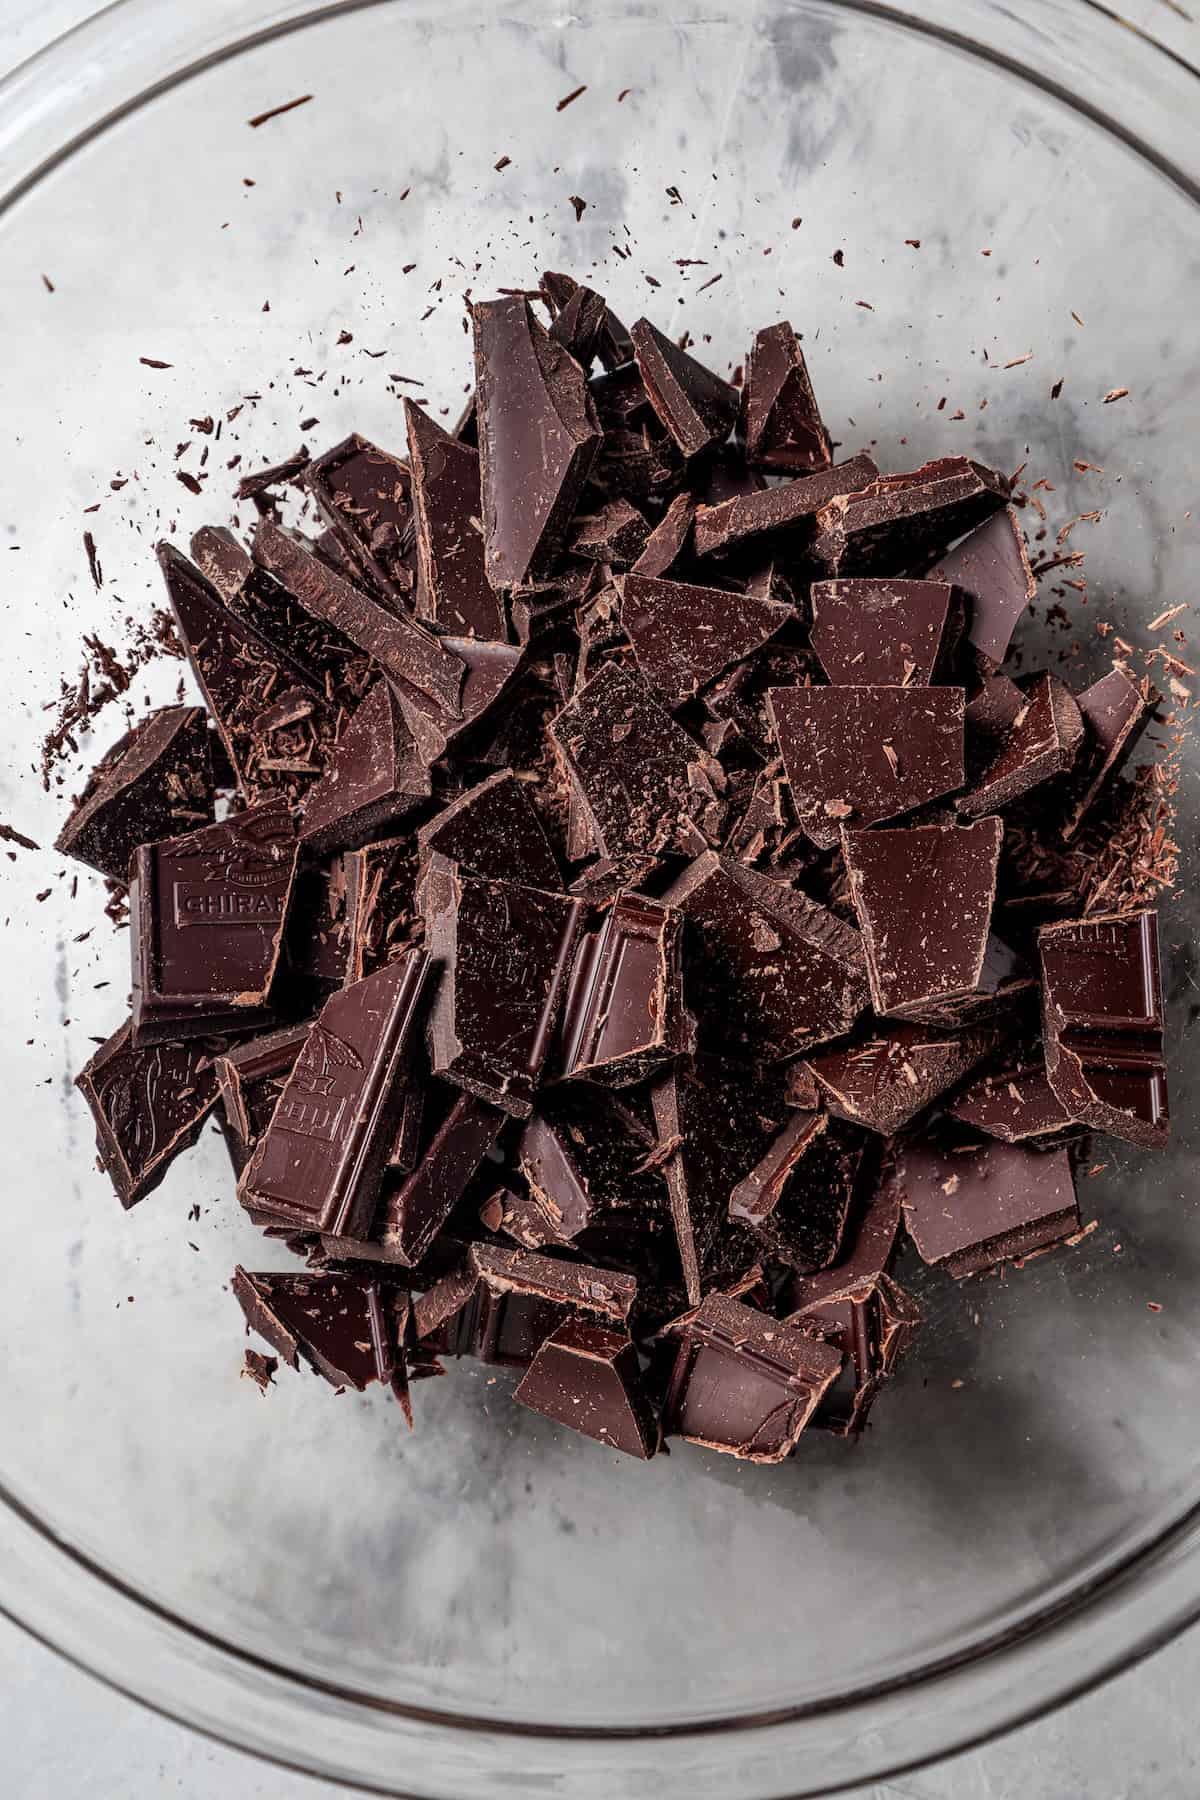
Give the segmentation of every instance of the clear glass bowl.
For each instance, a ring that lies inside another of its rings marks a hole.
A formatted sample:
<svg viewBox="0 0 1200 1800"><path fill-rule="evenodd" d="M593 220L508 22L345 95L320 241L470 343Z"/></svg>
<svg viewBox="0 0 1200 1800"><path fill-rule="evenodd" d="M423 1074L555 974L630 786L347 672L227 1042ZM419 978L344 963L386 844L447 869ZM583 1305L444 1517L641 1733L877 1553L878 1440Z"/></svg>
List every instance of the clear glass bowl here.
<svg viewBox="0 0 1200 1800"><path fill-rule="evenodd" d="M886 467L907 468L949 445L1044 478L1053 522L1084 512L1090 599L1031 632L1078 672L1106 661L1098 617L1140 645L1152 615L1195 596L1200 130L1198 72L1083 0L678 7L643 2L308 5L226 0L191 7L122 0L0 86L3 614L2 816L47 845L63 808L32 770L60 672L72 677L83 630L111 637L158 600L152 539L229 516L235 453L251 464L358 429L401 443L400 375L455 412L468 376L461 293L529 283L545 264L594 275L622 313L690 329L723 367L761 322L787 314L803 332L827 418L848 449L871 442ZM274 1260L239 1215L216 1130L127 1218L93 1169L90 1124L69 1080L124 1008L126 942L99 919L100 889L47 855L6 861L6 1016L0 1051L7 1170L0 1604L45 1640L140 1699L267 1756L386 1791L455 1800L505 1793L741 1800L827 1791L950 1750L1051 1705L1156 1645L1200 1611L1200 1420L1195 1401L1200 1260L1194 1152L1200 1072L1186 1040L1195 1017L1196 784L1181 793L1182 894L1164 915L1176 1139L1163 1157L1112 1144L1081 1199L1100 1227L1077 1250L965 1288L911 1272L929 1314L926 1334L858 1448L810 1434L792 1464L764 1471L684 1448L645 1471L514 1409L489 1371L466 1365L419 1390L415 1438L386 1399L340 1397L286 1372L266 1400L238 1378L243 1339L228 1273ZM200 465L194 418L235 407L196 498L173 475ZM133 691L168 698L179 665L157 664ZM115 707L80 748L87 761L120 729ZM105 587L93 590L79 540L94 531ZM305 93L313 101L252 131L250 117Z"/></svg>

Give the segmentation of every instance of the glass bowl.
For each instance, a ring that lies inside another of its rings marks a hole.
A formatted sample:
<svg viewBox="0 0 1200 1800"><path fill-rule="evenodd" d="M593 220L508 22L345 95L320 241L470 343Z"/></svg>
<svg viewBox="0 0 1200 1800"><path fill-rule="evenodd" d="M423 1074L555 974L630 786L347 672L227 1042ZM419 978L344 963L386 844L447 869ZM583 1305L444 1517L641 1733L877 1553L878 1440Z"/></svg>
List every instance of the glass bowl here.
<svg viewBox="0 0 1200 1800"><path fill-rule="evenodd" d="M566 267L604 287L621 313L691 330L721 368L740 360L752 328L786 314L800 329L834 435L903 469L949 447L1043 480L1050 529L1079 513L1089 592L1047 590L1026 640L1082 678L1112 656L1098 619L1140 647L1152 616L1196 597L1195 426L1200 375L1200 90L1195 69L1084 0L666 5L625 0L347 5L215 0L196 8L122 0L0 86L4 661L0 815L48 845L79 771L123 726L111 706L48 794L36 770L60 677L73 682L85 630L112 642L159 601L153 539L229 516L236 454L249 466L359 430L402 444L401 394L456 413L469 372L461 296ZM503 1793L742 1800L825 1792L940 1754L1037 1713L1144 1653L1200 1612L1200 1415L1195 1404L1200 1256L1194 1153L1200 1063L1193 1061L1197 789L1183 782L1180 896L1163 913L1176 1137L1163 1156L1109 1144L1081 1202L1098 1227L1077 1249L965 1287L911 1270L929 1325L858 1447L809 1433L791 1464L766 1471L683 1447L645 1471L509 1405L503 1380L468 1364L419 1389L415 1437L386 1398L338 1397L286 1371L266 1399L238 1378L244 1339L229 1272L274 1260L239 1215L216 1129L127 1217L93 1168L90 1122L70 1078L124 1013L127 945L102 917L99 884L46 852L5 860L6 1019L0 1050L7 1172L0 1604L33 1632L139 1699L261 1754L378 1790L451 1800ZM156 661L136 679L131 700L170 698L180 665ZM80 541L93 531L104 583L93 587ZM312 100L253 129L250 118L305 94Z"/></svg>

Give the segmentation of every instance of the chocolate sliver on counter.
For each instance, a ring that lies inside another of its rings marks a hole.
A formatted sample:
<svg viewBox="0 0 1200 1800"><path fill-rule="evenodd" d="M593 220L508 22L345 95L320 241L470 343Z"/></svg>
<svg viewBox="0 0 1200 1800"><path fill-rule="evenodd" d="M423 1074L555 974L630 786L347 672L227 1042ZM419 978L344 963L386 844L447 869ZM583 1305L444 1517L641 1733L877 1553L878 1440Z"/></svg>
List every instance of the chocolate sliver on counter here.
<svg viewBox="0 0 1200 1800"><path fill-rule="evenodd" d="M807 474L826 468L832 460L831 441L820 414L799 340L790 323L785 321L758 331L748 358L742 406L742 423L747 459L753 466L777 473Z"/></svg>
<svg viewBox="0 0 1200 1800"><path fill-rule="evenodd" d="M684 457L692 458L726 439L736 423L739 407L739 392L674 343L645 317L635 322L630 331L635 356L651 406Z"/></svg>
<svg viewBox="0 0 1200 1800"><path fill-rule="evenodd" d="M855 1196L873 1173L876 1158L870 1138L857 1127L829 1118L827 1114L792 1111L783 1127L754 1168L731 1190L729 1217L752 1231L770 1257L805 1273L824 1268L838 1257Z"/></svg>
<svg viewBox="0 0 1200 1800"><path fill-rule="evenodd" d="M1068 842L1075 836L1090 811L1125 764L1154 715L1161 697L1147 678L1136 680L1123 666L1115 663L1111 671L1076 696L1084 727L1084 744L1061 826L1062 837Z"/></svg>
<svg viewBox="0 0 1200 1800"><path fill-rule="evenodd" d="M871 456L862 454L822 471L750 493L736 495L717 504L699 507L693 529L693 548L698 558L729 551L755 538L774 539L778 533L790 545L794 536L804 557L822 509L849 491L860 489L877 479L879 471Z"/></svg>
<svg viewBox="0 0 1200 1800"><path fill-rule="evenodd" d="M269 999L279 960L284 925L295 876L298 847L288 807L277 800L173 839L138 848L132 866L130 897L134 1041L136 1045L234 1030L253 1030L270 1018Z"/></svg>
<svg viewBox="0 0 1200 1800"><path fill-rule="evenodd" d="M415 896L417 858L411 837L397 837L370 844L347 854L343 861L346 890L346 918L347 958L345 980L348 986L404 950L420 927L419 910Z"/></svg>
<svg viewBox="0 0 1200 1800"><path fill-rule="evenodd" d="M402 1181L385 1189L374 1233L398 1261L414 1266L422 1261L485 1158L495 1146L507 1116L471 1094L451 1091L441 1117L434 1116L434 1128L418 1150L413 1166Z"/></svg>
<svg viewBox="0 0 1200 1800"><path fill-rule="evenodd" d="M722 1294L710 1294L681 1333L662 1418L664 1433L756 1463L779 1463L792 1451L822 1397L842 1369L842 1352Z"/></svg>
<svg viewBox="0 0 1200 1800"><path fill-rule="evenodd" d="M1065 1132L1074 1122L1051 1087L1040 1043L1013 1046L998 1065L964 1087L947 1108L949 1116L967 1127L1005 1141L1015 1143Z"/></svg>
<svg viewBox="0 0 1200 1800"><path fill-rule="evenodd" d="M415 1342L443 1355L467 1355L498 1366L525 1368L548 1336L577 1315L613 1328L626 1327L637 1293L637 1282L631 1276L528 1252L477 1244L470 1246L463 1269L446 1277L413 1303L413 1323Z"/></svg>
<svg viewBox="0 0 1200 1800"><path fill-rule="evenodd" d="M412 498L416 521L417 581L415 601L417 615L456 635L504 641L506 634L503 604L485 574L481 513L480 463L477 451L451 437L420 407L407 398L404 403L411 465Z"/></svg>
<svg viewBox="0 0 1200 1800"><path fill-rule="evenodd" d="M769 600L760 600L722 590L631 573L620 579L621 619L643 675L672 709L680 706L723 671L752 655L797 615L791 607Z"/></svg>
<svg viewBox="0 0 1200 1800"><path fill-rule="evenodd" d="M955 540L1007 505L1011 485L1003 476L965 457L955 456L933 460L915 471L874 480L860 490L835 497L818 513L813 558L830 576L852 576L883 572L917 571L926 560L941 554ZM941 572L936 579L951 579Z"/></svg>
<svg viewBox="0 0 1200 1800"><path fill-rule="evenodd" d="M565 1321L539 1348L512 1397L519 1403L610 1448L647 1461L657 1447L657 1428L652 1407L645 1392L637 1351L628 1335L577 1318Z"/></svg>
<svg viewBox="0 0 1200 1800"><path fill-rule="evenodd" d="M651 529L643 514L626 499L616 497L607 501L594 513L577 515L568 547L572 555L623 569L635 563L645 553Z"/></svg>
<svg viewBox="0 0 1200 1800"><path fill-rule="evenodd" d="M295 1228L365 1238L373 1220L385 1167L402 1111L404 1085L412 1069L432 966L423 952L413 951L331 997L314 1024L293 1067L270 1122L241 1178L238 1192L244 1206Z"/></svg>
<svg viewBox="0 0 1200 1800"><path fill-rule="evenodd" d="M854 686L770 688L766 705L783 761L797 818L805 833L822 849L837 844L842 822L849 830L900 817L963 786L964 698L963 689Z"/></svg>
<svg viewBox="0 0 1200 1800"><path fill-rule="evenodd" d="M692 1028L682 1000L681 917L669 907L633 893L619 894L599 930L585 938L577 955L563 1010L560 1067L562 1076L615 1087L641 1082L666 1063L692 1046Z"/></svg>
<svg viewBox="0 0 1200 1800"><path fill-rule="evenodd" d="M471 873L435 854L430 860L424 886L427 949L442 969L429 1027L433 1072L520 1118L529 1115L536 1086L547 1058L583 916L583 903L563 895Z"/></svg>
<svg viewBox="0 0 1200 1800"><path fill-rule="evenodd" d="M473 873L554 891L562 887L558 861L544 828L528 796L527 786L511 770L503 770L466 791L417 831L417 842L423 857L435 854L453 861Z"/></svg>
<svg viewBox="0 0 1200 1800"><path fill-rule="evenodd" d="M644 549L633 565L633 572L649 578L666 576L684 554L691 536L697 506L693 497L685 492L673 497L662 517L647 538Z"/></svg>
<svg viewBox="0 0 1200 1800"><path fill-rule="evenodd" d="M954 825L843 833L843 853L867 962L873 1006L877 1014L916 1017L978 991L984 968L1003 832L1002 822L993 818L965 827Z"/></svg>
<svg viewBox="0 0 1200 1800"><path fill-rule="evenodd" d="M521 648L484 639L445 637L438 641L457 660L465 673L459 708L453 715L413 689L399 689L402 711L421 758L430 766L477 732L503 700L510 697L522 665Z"/></svg>
<svg viewBox="0 0 1200 1800"><path fill-rule="evenodd" d="M233 1047L212 1058L224 1117L224 1133L236 1176L240 1175L272 1116L284 1084L308 1036L309 1022L290 1026Z"/></svg>
<svg viewBox="0 0 1200 1800"><path fill-rule="evenodd" d="M89 1105L95 1122L98 1157L126 1211L158 1187L175 1157L194 1143L217 1097L217 1085L209 1054L202 1045L160 1043L135 1049L128 1022L96 1050L74 1082Z"/></svg>
<svg viewBox="0 0 1200 1800"><path fill-rule="evenodd" d="M860 578L813 583L811 590L812 622L809 637L828 680L833 684L920 687L945 677L962 629L961 599L950 585L931 581Z"/></svg>
<svg viewBox="0 0 1200 1800"><path fill-rule="evenodd" d="M1077 1232L1080 1224L1068 1150L1038 1151L994 1141L982 1147L955 1150L919 1140L900 1145L891 1177L902 1203L907 1230L924 1262L940 1266L959 1279L1057 1243Z"/></svg>
<svg viewBox="0 0 1200 1800"><path fill-rule="evenodd" d="M1147 1148L1162 1148L1170 1134L1163 1034L1163 1006L1156 911L1148 909L1125 915L1107 915L1042 927L1038 939L1042 973L1043 1023L1047 1078L1054 1093L1073 1120Z"/></svg>
<svg viewBox="0 0 1200 1800"><path fill-rule="evenodd" d="M966 637L986 669L994 670L1005 660L1015 626L1037 593L1021 526L1011 506L997 512L943 556L928 573L928 579L956 585L967 597Z"/></svg>
<svg viewBox="0 0 1200 1800"><path fill-rule="evenodd" d="M305 484L337 540L349 569L392 608L400 608L413 584L412 560L413 536L410 470L401 460L355 433L315 460L306 469Z"/></svg>
<svg viewBox="0 0 1200 1800"><path fill-rule="evenodd" d="M133 851L141 844L158 841L212 821L214 814L213 774L209 732L204 708L179 706L154 710L105 754L91 774L84 792L55 841L55 850L77 858L116 882L126 883Z"/></svg>
<svg viewBox="0 0 1200 1800"><path fill-rule="evenodd" d="M285 1363L295 1370L303 1360L334 1387L361 1391L377 1381L392 1387L407 1412L407 1387L403 1346L410 1302L405 1291L361 1275L345 1273L312 1274L252 1273L239 1266L234 1272L233 1289L249 1327L271 1345Z"/></svg>
<svg viewBox="0 0 1200 1800"><path fill-rule="evenodd" d="M969 816L978 816L1007 805L1043 783L1072 769L1084 739L1084 727L1080 709L1073 695L1057 677L1043 672L1021 686L1024 704L1010 726L994 757L976 774L969 790L956 801L959 810Z"/></svg>
<svg viewBox="0 0 1200 1800"><path fill-rule="evenodd" d="M564 545L569 525L600 447L601 432L584 373L572 356L552 339L520 295L472 306L484 541L487 576L496 592L517 588L547 573Z"/></svg>
<svg viewBox="0 0 1200 1800"><path fill-rule="evenodd" d="M397 695L385 679L377 682L348 721L330 755L325 774L307 793L300 820L300 839L308 851L318 853L353 848L378 835L424 804L431 792L428 768L416 753Z"/></svg>
<svg viewBox="0 0 1200 1800"><path fill-rule="evenodd" d="M877 1023L860 1039L810 1055L804 1065L816 1082L822 1102L833 1114L887 1137L906 1126L937 1099L967 1077L995 1048L998 1032L984 1025L953 1033L936 1031L925 1025L897 1020Z"/></svg>

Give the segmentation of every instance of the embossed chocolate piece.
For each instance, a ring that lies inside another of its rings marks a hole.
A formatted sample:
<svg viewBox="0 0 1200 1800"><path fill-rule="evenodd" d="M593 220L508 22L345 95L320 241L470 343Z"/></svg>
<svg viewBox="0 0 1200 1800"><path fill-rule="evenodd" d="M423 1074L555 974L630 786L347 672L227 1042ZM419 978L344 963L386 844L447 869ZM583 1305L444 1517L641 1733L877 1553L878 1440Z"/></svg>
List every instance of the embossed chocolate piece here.
<svg viewBox="0 0 1200 1800"><path fill-rule="evenodd" d="M210 1057L201 1045L159 1043L136 1049L127 1022L95 1052L75 1081L93 1113L100 1159L124 1208L130 1208L158 1186L176 1156L194 1143L216 1099L217 1088Z"/></svg>

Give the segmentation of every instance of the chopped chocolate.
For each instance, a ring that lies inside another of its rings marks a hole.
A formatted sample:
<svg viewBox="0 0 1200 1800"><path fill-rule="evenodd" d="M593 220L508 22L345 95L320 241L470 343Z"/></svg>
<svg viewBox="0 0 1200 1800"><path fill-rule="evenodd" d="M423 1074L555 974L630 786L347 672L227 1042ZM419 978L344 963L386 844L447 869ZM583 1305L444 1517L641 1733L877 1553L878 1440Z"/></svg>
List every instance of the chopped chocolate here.
<svg viewBox="0 0 1200 1800"><path fill-rule="evenodd" d="M955 802L962 813L975 817L1008 805L1037 786L1072 769L1084 737L1084 726L1079 706L1065 685L1051 673L1040 673L1021 686L1023 703L995 754L976 775L969 791Z"/></svg>
<svg viewBox="0 0 1200 1800"><path fill-rule="evenodd" d="M862 489L877 479L879 470L871 457L864 453L825 470L771 487L739 495L716 505L701 507L696 516L692 538L697 558L726 551L755 537L773 538L777 533L798 533L799 546L805 556L821 510L848 492Z"/></svg>
<svg viewBox="0 0 1200 1800"><path fill-rule="evenodd" d="M404 403L408 432L418 571L415 600L417 614L452 634L504 641L506 634L503 606L485 574L482 526L479 452L451 437L421 408L406 398Z"/></svg>
<svg viewBox="0 0 1200 1800"><path fill-rule="evenodd" d="M626 1326L637 1292L637 1282L630 1276L530 1253L478 1244L471 1245L462 1272L448 1276L413 1304L415 1339L443 1355L467 1354L492 1365L526 1368L546 1338L571 1318L579 1316L613 1327Z"/></svg>
<svg viewBox="0 0 1200 1800"><path fill-rule="evenodd" d="M919 687L945 678L962 628L961 603L955 589L941 582L867 578L813 583L811 591L812 610L811 643L831 684Z"/></svg>
<svg viewBox="0 0 1200 1800"><path fill-rule="evenodd" d="M820 1112L791 1111L783 1127L753 1169L732 1190L729 1206L730 1219L748 1227L773 1259L806 1273L822 1269L837 1259L855 1198L874 1175L877 1158L864 1131Z"/></svg>
<svg viewBox="0 0 1200 1800"><path fill-rule="evenodd" d="M140 844L154 842L211 821L214 815L213 774L209 735L204 708L178 706L153 711L106 753L91 773L85 790L55 842L57 852L75 857L122 885L127 881L131 856Z"/></svg>
<svg viewBox="0 0 1200 1800"><path fill-rule="evenodd" d="M124 1209L129 1209L159 1185L175 1157L194 1143L216 1099L217 1087L210 1060L201 1045L157 1043L139 1049L132 1044L131 1027L127 1022L95 1052L75 1081L93 1113L99 1156Z"/></svg>
<svg viewBox="0 0 1200 1800"><path fill-rule="evenodd" d="M588 296L593 292L564 273L545 271L541 278L541 288L555 316L555 325L563 312L569 314L569 322L558 333L558 341L563 341L573 332L577 337L579 312L569 313L570 305L578 296ZM633 347L627 328L605 303L603 319L597 337L595 352L605 369L610 371L632 363ZM582 364L583 358L577 355L570 341L563 344Z"/></svg>
<svg viewBox="0 0 1200 1800"><path fill-rule="evenodd" d="M997 1065L966 1086L947 1108L949 1116L969 1128L1010 1143L1056 1136L1069 1128L1074 1122L1050 1086L1041 1043L1026 1043L1010 1046Z"/></svg>
<svg viewBox="0 0 1200 1800"><path fill-rule="evenodd" d="M1045 926L1038 933L1043 985L1043 1029L1048 1083L1072 1120L1150 1149L1164 1146L1170 1131L1163 1038L1163 1009L1156 911L1149 909L1125 915L1109 915Z"/></svg>
<svg viewBox="0 0 1200 1800"><path fill-rule="evenodd" d="M307 862L302 856L288 910L284 944L288 1013L310 1018L345 981L350 949L346 926L346 885L343 858L331 856Z"/></svg>
<svg viewBox="0 0 1200 1800"><path fill-rule="evenodd" d="M974 781L997 759L1009 742L1014 726L1026 709L1027 703L1023 690L1005 674L987 675L966 706L964 718L966 770L969 780Z"/></svg>
<svg viewBox="0 0 1200 1800"><path fill-rule="evenodd" d="M858 1435L863 1429L878 1393L918 1334L923 1319L915 1302L892 1278L880 1272L866 1287L849 1279L849 1269L842 1265L796 1283L800 1303L785 1324L819 1336L842 1352L851 1379L843 1399L840 1382L828 1390L813 1422L846 1437ZM815 1288L816 1298L805 1293Z"/></svg>
<svg viewBox="0 0 1200 1800"><path fill-rule="evenodd" d="M738 419L739 393L670 340L646 318L637 320L630 330L634 353L650 404L682 454L690 458L724 441Z"/></svg>
<svg viewBox="0 0 1200 1800"><path fill-rule="evenodd" d="M836 845L841 824L856 828L897 818L959 789L963 783L964 697L963 689L858 686L833 686L825 688L771 688L766 703L788 778L792 802L802 829L820 848Z"/></svg>
<svg viewBox="0 0 1200 1800"><path fill-rule="evenodd" d="M212 1058L224 1116L223 1130L235 1172L239 1176L269 1124L285 1082L308 1037L308 1022L249 1040Z"/></svg>
<svg viewBox="0 0 1200 1800"><path fill-rule="evenodd" d="M417 831L417 841L422 857L435 855L455 862L471 873L553 891L561 888L561 877L556 855L528 795L527 785L508 769L489 777L457 798Z"/></svg>
<svg viewBox="0 0 1200 1800"><path fill-rule="evenodd" d="M803 1066L815 1080L822 1101L833 1114L887 1137L901 1130L943 1094L963 1080L995 1048L997 1032L984 1024L955 1033L936 1031L927 1026L900 1020L873 1025L863 1038L810 1055ZM805 1098L798 1095L794 1103L805 1104Z"/></svg>
<svg viewBox="0 0 1200 1800"><path fill-rule="evenodd" d="M1062 837L1068 842L1075 836L1088 813L1125 764L1155 712L1161 698L1147 678L1137 681L1121 664L1115 664L1110 672L1076 696L1085 732L1078 774L1065 810L1061 828Z"/></svg>
<svg viewBox="0 0 1200 1800"><path fill-rule="evenodd" d="M944 1148L923 1140L900 1145L891 1179L902 1202L906 1227L923 1261L943 1267L956 1278L972 1275L1061 1241L1078 1231L1080 1222L1068 1151L1064 1149L1042 1152L997 1142L978 1147Z"/></svg>
<svg viewBox="0 0 1200 1800"><path fill-rule="evenodd" d="M417 859L411 838L386 839L347 854L343 862L346 891L347 984L357 981L408 948L422 929L415 894Z"/></svg>
<svg viewBox="0 0 1200 1800"><path fill-rule="evenodd" d="M437 641L463 666L465 677L458 712L451 714L414 690L398 690L403 714L422 760L429 766L441 759L453 747L459 747L477 734L482 723L510 693L522 665L522 651L513 645L475 638L444 637Z"/></svg>
<svg viewBox="0 0 1200 1800"><path fill-rule="evenodd" d="M616 1088L639 1083L692 1046L691 1022L683 1006L681 978L681 920L677 911L634 893L619 894L598 932L585 937L577 955L563 1007L561 1074Z"/></svg>
<svg viewBox="0 0 1200 1800"><path fill-rule="evenodd" d="M424 805L432 790L427 766L417 754L396 693L385 679L377 682L343 728L322 778L307 792L299 825L300 840L310 853L358 847Z"/></svg>
<svg viewBox="0 0 1200 1800"><path fill-rule="evenodd" d="M568 549L574 556L620 568L635 564L646 551L650 532L643 514L627 500L616 497L606 501L595 513L577 516Z"/></svg>
<svg viewBox="0 0 1200 1800"><path fill-rule="evenodd" d="M646 577L662 577L667 575L683 555L690 539L696 511L696 503L688 493L680 493L673 497L663 516L648 537L643 551L633 565L633 572Z"/></svg>
<svg viewBox="0 0 1200 1800"><path fill-rule="evenodd" d="M820 509L812 550L815 561L833 577L918 569L923 560L942 554L948 545L1005 506L1011 486L1003 476L967 458L958 456L937 459L912 472L873 480L856 492L843 492ZM943 571L935 578L960 581Z"/></svg>
<svg viewBox="0 0 1200 1800"><path fill-rule="evenodd" d="M496 1144L507 1115L470 1094L448 1090L449 1104L421 1144L412 1167L401 1182L385 1191L374 1233L399 1262L414 1266L423 1260L475 1173Z"/></svg>
<svg viewBox="0 0 1200 1800"><path fill-rule="evenodd" d="M527 1122L516 1145L517 1164L528 1188L528 1204L519 1208L523 1226L520 1241L528 1247L579 1242L582 1234L597 1226L653 1231L665 1223L666 1188L653 1162L654 1139L648 1130L642 1135L641 1122L617 1103L573 1089L542 1101L540 1111Z"/></svg>
<svg viewBox="0 0 1200 1800"><path fill-rule="evenodd" d="M409 1313L408 1293L362 1275L343 1273L313 1274L251 1273L239 1266L234 1273L233 1290L250 1328L267 1341L289 1367L297 1369L302 1359L334 1387L361 1391L377 1380L391 1387L407 1410L407 1386L403 1345Z"/></svg>
<svg viewBox="0 0 1200 1800"><path fill-rule="evenodd" d="M350 569L380 596L395 606L413 586L413 537L410 470L403 462L355 433L310 464L304 481L335 536Z"/></svg>
<svg viewBox="0 0 1200 1800"><path fill-rule="evenodd" d="M302 446L297 452L277 463L255 470L239 479L235 491L238 500L255 499L273 487L294 483L305 471L311 460L310 453Z"/></svg>
<svg viewBox="0 0 1200 1800"><path fill-rule="evenodd" d="M967 597L966 636L986 669L996 670L1006 657L1015 625L1037 593L1021 527L1012 507L1004 507L966 537L928 572L928 579L955 584Z"/></svg>
<svg viewBox="0 0 1200 1800"><path fill-rule="evenodd" d="M755 599L717 589L630 573L619 580L622 625L632 644L641 673L672 709L680 706L731 665L747 659L796 616L793 608L773 601Z"/></svg>
<svg viewBox="0 0 1200 1800"><path fill-rule="evenodd" d="M628 1335L573 1317L560 1326L539 1348L512 1397L519 1403L598 1442L642 1460L650 1459L657 1446L657 1429L653 1411L646 1394L636 1349Z"/></svg>
<svg viewBox="0 0 1200 1800"><path fill-rule="evenodd" d="M822 420L797 335L787 321L759 330L747 361L742 410L742 426L749 463L775 473L808 474L827 468L832 460L831 440Z"/></svg>

